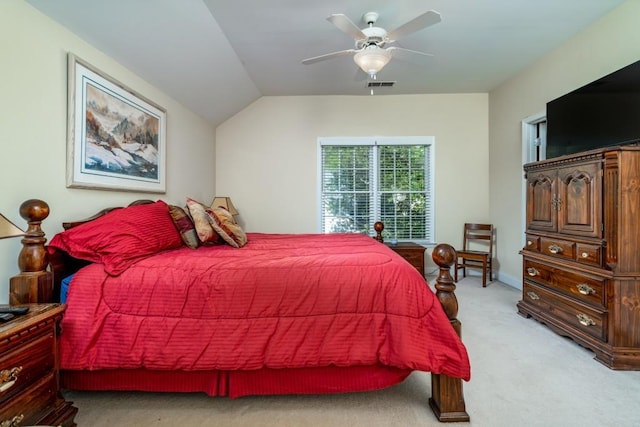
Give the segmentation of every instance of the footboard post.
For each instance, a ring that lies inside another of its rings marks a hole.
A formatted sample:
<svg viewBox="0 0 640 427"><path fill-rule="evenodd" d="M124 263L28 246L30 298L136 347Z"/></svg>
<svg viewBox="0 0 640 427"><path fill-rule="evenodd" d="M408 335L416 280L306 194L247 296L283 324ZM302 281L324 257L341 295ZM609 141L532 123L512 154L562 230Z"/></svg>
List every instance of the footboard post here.
<svg viewBox="0 0 640 427"><path fill-rule="evenodd" d="M470 417L466 411L462 386L462 379L449 377L445 375L431 374L432 396L429 400L429 404L437 418L442 422L458 422L469 421ZM457 318L458 308L458 303L454 292L456 287L449 268L455 263L457 256L454 248L447 244L438 244L432 252L433 261L439 266L439 275L435 282L436 295L449 319L453 328L460 337L461 333L461 324Z"/></svg>
<svg viewBox="0 0 640 427"><path fill-rule="evenodd" d="M10 305L18 304L51 302L52 294L52 273L47 271L48 259L45 244L46 240L45 235L41 228L41 223L49 214L49 207L46 202L36 199L31 199L21 203L20 214L28 223L28 228L22 241L23 247L19 255L18 262L21 273L10 279Z"/></svg>

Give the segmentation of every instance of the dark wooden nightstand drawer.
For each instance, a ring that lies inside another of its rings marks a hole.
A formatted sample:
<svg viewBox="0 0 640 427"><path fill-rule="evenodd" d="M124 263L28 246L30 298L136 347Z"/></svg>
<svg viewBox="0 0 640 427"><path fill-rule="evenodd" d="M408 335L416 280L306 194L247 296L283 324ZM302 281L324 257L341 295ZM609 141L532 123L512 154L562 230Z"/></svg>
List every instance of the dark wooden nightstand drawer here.
<svg viewBox="0 0 640 427"><path fill-rule="evenodd" d="M39 424L40 420L47 415L56 400L57 386L57 380L55 372L51 372L46 376L41 378L19 394L14 395L13 398L7 401L7 405L3 405L4 410L0 410L0 425L8 420L21 419L19 423L13 424L20 426L34 425Z"/></svg>
<svg viewBox="0 0 640 427"><path fill-rule="evenodd" d="M417 253L412 253L407 253L403 255L403 258L420 271L424 262L424 254L423 252Z"/></svg>
<svg viewBox="0 0 640 427"><path fill-rule="evenodd" d="M416 243L410 242L400 242L396 244L387 244L391 249L397 253L418 270L423 277L424 275L424 259L425 247Z"/></svg>
<svg viewBox="0 0 640 427"><path fill-rule="evenodd" d="M59 390L57 358L57 337L58 323L61 319L65 306L58 304L30 304L28 313L0 325L0 410L0 425L22 426L33 425L61 425L65 427L75 426L74 417L78 409L65 401Z"/></svg>
<svg viewBox="0 0 640 427"><path fill-rule="evenodd" d="M47 374L54 371L55 367L54 345L55 345L53 331L49 331L43 335L37 336L32 340L1 357L0 358L0 404L22 392Z"/></svg>

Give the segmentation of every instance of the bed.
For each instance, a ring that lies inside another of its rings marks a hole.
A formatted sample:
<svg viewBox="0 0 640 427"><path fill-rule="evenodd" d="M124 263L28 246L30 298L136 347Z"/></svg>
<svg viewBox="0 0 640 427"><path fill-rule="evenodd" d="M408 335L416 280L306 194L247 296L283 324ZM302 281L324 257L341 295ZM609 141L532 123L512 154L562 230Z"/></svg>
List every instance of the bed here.
<svg viewBox="0 0 640 427"><path fill-rule="evenodd" d="M337 393L380 389L399 383L415 370L431 372L432 389L429 404L440 421L468 421L461 384L471 378L467 351L461 341L453 281L449 271L456 253L448 244L438 245L432 254L441 271L432 293L422 276L412 266L376 238L357 234L291 234L239 233L232 220L217 222L218 243L189 246L179 218L173 215L173 207L160 200L137 202L125 208L107 209L87 220L63 224L66 230L53 236L46 249L53 278L52 300L59 298L63 279L67 279L66 310L61 323L60 348L61 388L77 390L127 390L173 392L204 392L212 396L238 397L261 394ZM40 218L30 218L28 233L40 233Z"/></svg>

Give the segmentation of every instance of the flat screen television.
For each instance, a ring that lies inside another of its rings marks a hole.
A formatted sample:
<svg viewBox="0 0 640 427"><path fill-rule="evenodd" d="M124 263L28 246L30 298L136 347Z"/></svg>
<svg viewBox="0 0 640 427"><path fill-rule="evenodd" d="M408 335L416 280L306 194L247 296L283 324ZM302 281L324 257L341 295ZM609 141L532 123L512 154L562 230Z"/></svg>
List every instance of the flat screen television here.
<svg viewBox="0 0 640 427"><path fill-rule="evenodd" d="M607 146L640 143L640 61L632 64L547 103L547 136L546 159Z"/></svg>

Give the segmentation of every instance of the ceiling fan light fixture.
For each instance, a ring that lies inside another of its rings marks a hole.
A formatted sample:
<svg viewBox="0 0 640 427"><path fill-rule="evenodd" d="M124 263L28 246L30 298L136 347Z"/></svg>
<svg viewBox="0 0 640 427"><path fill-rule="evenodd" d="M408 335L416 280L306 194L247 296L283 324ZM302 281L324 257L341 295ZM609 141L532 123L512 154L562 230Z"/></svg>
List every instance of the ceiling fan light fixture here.
<svg viewBox="0 0 640 427"><path fill-rule="evenodd" d="M385 49L381 48L374 44L367 46L354 55L354 62L366 73L372 78L375 78L376 74L385 66L387 65L391 58L391 52Z"/></svg>

